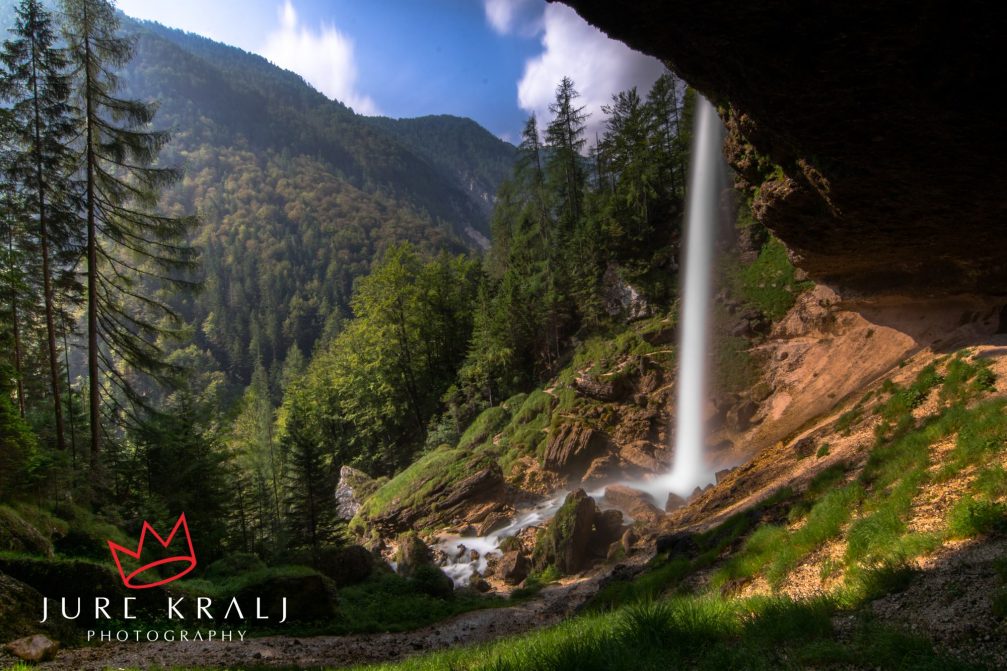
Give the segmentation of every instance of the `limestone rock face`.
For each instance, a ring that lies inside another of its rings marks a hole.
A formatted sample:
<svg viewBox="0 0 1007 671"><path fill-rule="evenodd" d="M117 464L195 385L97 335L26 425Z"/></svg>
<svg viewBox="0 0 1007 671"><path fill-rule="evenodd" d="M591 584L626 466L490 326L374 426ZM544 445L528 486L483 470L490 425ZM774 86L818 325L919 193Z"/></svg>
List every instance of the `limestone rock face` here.
<svg viewBox="0 0 1007 671"><path fill-rule="evenodd" d="M551 439L546 449L544 460L545 469L560 472L578 470L586 470L592 460L607 451L610 445L609 440L603 433L583 424L564 424Z"/></svg>
<svg viewBox="0 0 1007 671"><path fill-rule="evenodd" d="M432 489L421 502L414 505L397 504L390 506L385 512L367 521L370 525L388 538L409 530L451 525L462 527L470 525L474 528L483 530L496 528L513 514L503 476L499 466L495 464L474 468L472 474L460 480L445 483ZM419 483L416 487L423 487L426 483Z"/></svg>
<svg viewBox="0 0 1007 671"><path fill-rule="evenodd" d="M10 642L3 647L9 653L27 662L36 663L50 660L54 658L59 648L59 643L50 639L43 635L37 634Z"/></svg>
<svg viewBox="0 0 1007 671"><path fill-rule="evenodd" d="M369 476L362 472L349 466L343 465L340 470L340 478L335 493L337 505L337 513L340 518L346 520L352 519L360 509L363 499L375 490L376 484Z"/></svg>
<svg viewBox="0 0 1007 671"><path fill-rule="evenodd" d="M756 216L787 244L799 266L819 281L871 294L892 290L920 294L1003 293L1007 282L1007 236L1002 235L1003 194L1007 192L1007 170L1002 155L1004 134L1000 110L989 97L1001 87L1004 16L1000 3L987 3L948 18L947 6L902 0L857 3L855 10L834 4L785 0L739 3L728 0L644 0L627 4L606 0L569 0L568 5L610 36L669 63L688 83L721 106L728 121L727 154L747 185L761 187L754 205ZM783 170L772 175L774 163Z"/></svg>

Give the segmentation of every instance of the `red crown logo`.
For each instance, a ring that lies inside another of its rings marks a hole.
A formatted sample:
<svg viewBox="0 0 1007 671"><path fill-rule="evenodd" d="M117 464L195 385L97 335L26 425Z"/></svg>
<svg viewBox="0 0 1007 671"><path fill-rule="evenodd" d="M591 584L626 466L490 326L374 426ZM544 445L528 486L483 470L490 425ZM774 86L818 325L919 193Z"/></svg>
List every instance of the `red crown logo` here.
<svg viewBox="0 0 1007 671"><path fill-rule="evenodd" d="M144 521L140 536L139 543L135 552L125 548L109 540L108 543L114 560L125 586L132 589L140 589L151 588L171 582L185 575L194 569L197 563L190 534L184 513L182 512L168 537L164 539L152 528L148 522ZM143 552L146 535L149 531L154 536L163 548L167 549L180 528L183 529L188 548L188 554L162 558L141 566L127 574L124 570L118 553L123 553L136 560L140 560ZM168 564L178 564L178 572L173 576L166 578L161 578L156 574L152 574L159 578L156 582L146 583L135 582L137 578L143 574L156 568Z"/></svg>

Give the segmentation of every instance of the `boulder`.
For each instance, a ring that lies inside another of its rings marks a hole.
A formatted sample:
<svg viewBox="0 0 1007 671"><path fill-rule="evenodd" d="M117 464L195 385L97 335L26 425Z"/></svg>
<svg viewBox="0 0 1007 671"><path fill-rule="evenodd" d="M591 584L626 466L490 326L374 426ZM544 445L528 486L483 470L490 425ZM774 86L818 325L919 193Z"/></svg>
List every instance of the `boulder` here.
<svg viewBox="0 0 1007 671"><path fill-rule="evenodd" d="M400 536L398 548L395 554L395 560L398 573L406 578L413 575L419 567L433 565L433 554L428 546L414 533L407 533Z"/></svg>
<svg viewBox="0 0 1007 671"><path fill-rule="evenodd" d="M53 546L49 539L14 511L6 506L0 506L0 551L33 554L48 557L53 556Z"/></svg>
<svg viewBox="0 0 1007 671"><path fill-rule="evenodd" d="M809 457L815 452L815 441L810 437L804 437L794 443L792 448L795 454L798 459Z"/></svg>
<svg viewBox="0 0 1007 671"><path fill-rule="evenodd" d="M372 493L377 486L374 480L364 473L347 465L343 465L340 470L340 478L335 491L336 505L336 512L340 519L349 520L356 515L360 508L364 499Z"/></svg>
<svg viewBox="0 0 1007 671"><path fill-rule="evenodd" d="M375 558L367 549L359 545L349 545L344 547L325 548L320 551L316 563L316 568L324 575L333 580L337 587L343 587L359 583L366 579L374 572Z"/></svg>
<svg viewBox="0 0 1007 671"><path fill-rule="evenodd" d="M669 491L665 506L665 512L671 512L685 506L687 503L686 499Z"/></svg>
<svg viewBox="0 0 1007 671"><path fill-rule="evenodd" d="M40 593L28 585L0 572L0 641L28 634L38 629L39 611L43 597Z"/></svg>
<svg viewBox="0 0 1007 671"><path fill-rule="evenodd" d="M595 528L593 544L599 547L606 548L621 537L623 533L624 518L621 510L606 510L598 513L595 518Z"/></svg>
<svg viewBox="0 0 1007 671"><path fill-rule="evenodd" d="M470 586L478 592L483 593L489 592L492 588L488 582L484 579L473 576L473 578L470 582Z"/></svg>
<svg viewBox="0 0 1007 671"><path fill-rule="evenodd" d="M576 573L584 568L588 561L588 551L594 530L594 523L597 513L595 502L581 488L567 495L563 505L545 528L539 533L533 555L533 565L538 570L542 570L551 565L555 566L561 574L568 575Z"/></svg>
<svg viewBox="0 0 1007 671"><path fill-rule="evenodd" d="M543 461L544 468L556 472L584 471L592 461L609 450L610 441L604 433L582 424L562 424L549 438Z"/></svg>
<svg viewBox="0 0 1007 671"><path fill-rule="evenodd" d="M334 618L336 611L336 599L335 586L332 581L317 573L309 573L302 575L269 575L240 589L235 595L241 604L249 603L254 604L257 598L261 599L262 614L269 617L272 623L278 623L282 617L282 599L287 598L287 614L289 622L316 622ZM254 614L246 611L246 618L251 618Z"/></svg>
<svg viewBox="0 0 1007 671"><path fill-rule="evenodd" d="M411 575L410 579L419 591L436 598L445 599L450 598L454 592L454 584L451 578L444 573L440 568L432 564L424 564L415 568Z"/></svg>
<svg viewBox="0 0 1007 671"><path fill-rule="evenodd" d="M758 405L750 399L747 399L742 401L737 405L728 410L726 418L726 425L732 431L739 433L744 432L752 426L752 421L759 409Z"/></svg>
<svg viewBox="0 0 1007 671"><path fill-rule="evenodd" d="M47 661L54 659L59 648L59 643L43 635L37 634L12 641L4 646L5 651L27 662L36 663Z"/></svg>
<svg viewBox="0 0 1007 671"><path fill-rule="evenodd" d="M496 575L506 583L510 585L517 585L525 579L530 571L530 565L527 557L523 551L517 550L513 550L503 554L497 563L496 570Z"/></svg>
<svg viewBox="0 0 1007 671"><path fill-rule="evenodd" d="M635 546L639 539L638 535L632 527L625 531L620 540L621 543L624 550L627 555L633 552Z"/></svg>
<svg viewBox="0 0 1007 671"><path fill-rule="evenodd" d="M605 501L623 510L636 521L653 522L659 519L664 514L654 503L652 497L644 492L625 485L617 484L606 488L604 495Z"/></svg>

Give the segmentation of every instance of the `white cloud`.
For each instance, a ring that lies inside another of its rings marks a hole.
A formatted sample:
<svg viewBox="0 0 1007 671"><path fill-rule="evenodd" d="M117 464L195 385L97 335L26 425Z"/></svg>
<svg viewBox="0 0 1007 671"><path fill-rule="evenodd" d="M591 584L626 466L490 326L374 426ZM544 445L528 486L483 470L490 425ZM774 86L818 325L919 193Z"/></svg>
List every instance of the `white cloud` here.
<svg viewBox="0 0 1007 671"><path fill-rule="evenodd" d="M488 23L496 32L502 35L516 33L529 37L533 36L541 30L541 0L484 0L484 9Z"/></svg>
<svg viewBox="0 0 1007 671"><path fill-rule="evenodd" d="M317 31L301 25L295 8L290 0L286 0L279 12L280 26L268 35L260 53L276 65L299 74L310 84L329 98L338 100L351 107L358 113L368 115L380 114L378 107L372 99L357 89L357 71L352 40L331 25L321 25Z"/></svg>
<svg viewBox="0 0 1007 671"><path fill-rule="evenodd" d="M642 98L665 69L659 60L632 50L621 42L609 39L606 35L586 22L569 7L559 4L550 4L545 8L542 25L542 39L543 53L527 61L522 78L518 83L518 105L528 113L535 112L542 130L551 117L548 107L554 101L556 86L564 76L570 76L581 95L577 102L589 113L585 138L593 146L596 133L600 134L604 127L604 116L601 107L610 103L612 94L637 86ZM489 18L489 5L495 0L487 0L487 15Z"/></svg>

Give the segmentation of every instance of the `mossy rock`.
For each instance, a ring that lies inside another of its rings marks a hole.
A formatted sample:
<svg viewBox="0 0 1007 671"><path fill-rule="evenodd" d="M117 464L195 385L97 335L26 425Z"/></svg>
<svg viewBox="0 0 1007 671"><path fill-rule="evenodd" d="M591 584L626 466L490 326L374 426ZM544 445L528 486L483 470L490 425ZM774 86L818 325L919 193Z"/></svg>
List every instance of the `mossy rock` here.
<svg viewBox="0 0 1007 671"><path fill-rule="evenodd" d="M53 557L53 545L49 539L10 508L5 506L0 506L0 552L8 552L23 553L48 557Z"/></svg>
<svg viewBox="0 0 1007 671"><path fill-rule="evenodd" d="M454 584L451 578L444 573L440 568L431 564L417 566L410 580L419 591L430 596L441 599L447 599L452 597L454 593Z"/></svg>
<svg viewBox="0 0 1007 671"><path fill-rule="evenodd" d="M373 573L375 565L375 558L368 550L359 545L348 545L350 546L324 548L320 551L316 563L316 568L323 574L333 580L337 587L343 587L359 583L365 580Z"/></svg>
<svg viewBox="0 0 1007 671"><path fill-rule="evenodd" d="M206 571L205 576L206 580L218 580L231 578L240 575L266 569L266 565L257 554L246 552L236 552L212 563Z"/></svg>
<svg viewBox="0 0 1007 671"><path fill-rule="evenodd" d="M0 644L38 631L39 614L43 597L39 592L24 583L0 572Z"/></svg>
<svg viewBox="0 0 1007 671"><path fill-rule="evenodd" d="M433 565L433 556L429 547L413 532L407 532L398 538L398 547L394 559L399 575L410 578L421 566Z"/></svg>
<svg viewBox="0 0 1007 671"><path fill-rule="evenodd" d="M576 573L585 567L589 559L589 548L593 533L597 508L593 499L581 488L567 495L563 505L545 528L539 533L533 555L533 565L536 571L541 571L550 566L555 566L561 574L567 575Z"/></svg>
<svg viewBox="0 0 1007 671"><path fill-rule="evenodd" d="M137 613L154 616L163 615L166 592L158 587L139 590L130 590L125 587L118 572L111 568L90 561L75 559L43 558L7 555L0 555L0 572L30 586L46 597L58 599L65 598L74 602L79 598L85 603L92 602L97 597L108 597L116 601L127 596L136 598ZM89 611L93 617L93 610L84 607L79 622L86 625Z"/></svg>
<svg viewBox="0 0 1007 671"><path fill-rule="evenodd" d="M301 575L284 575L268 574L261 580L249 583L235 594L241 604L254 604L256 599L261 599L262 614L269 617L271 623L278 624L282 618L282 599L287 598L287 617L289 622L316 622L330 620L336 615L337 596L334 583L320 574L313 572L306 572Z"/></svg>

